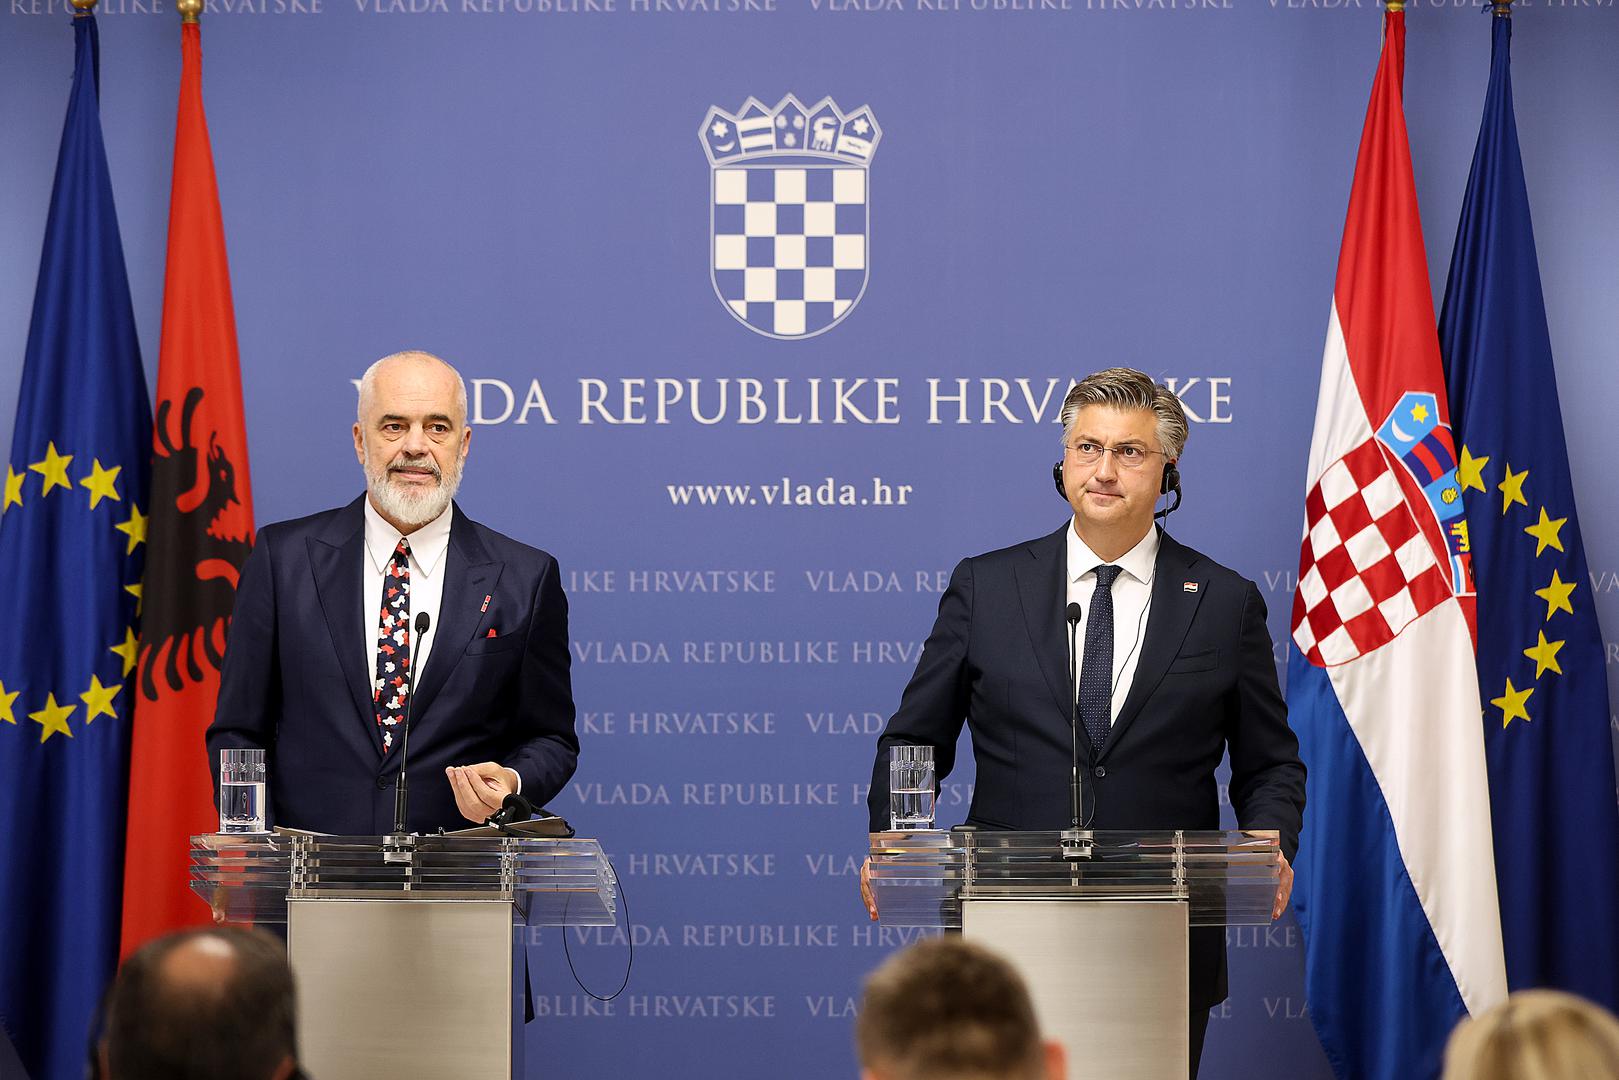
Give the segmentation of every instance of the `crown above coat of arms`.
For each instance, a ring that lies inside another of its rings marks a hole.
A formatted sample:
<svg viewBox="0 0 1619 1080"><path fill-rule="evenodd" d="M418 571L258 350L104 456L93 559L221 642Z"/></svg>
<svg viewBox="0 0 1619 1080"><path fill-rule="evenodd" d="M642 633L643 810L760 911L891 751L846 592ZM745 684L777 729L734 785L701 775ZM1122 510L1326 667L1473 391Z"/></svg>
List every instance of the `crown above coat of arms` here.
<svg viewBox="0 0 1619 1080"><path fill-rule="evenodd" d="M817 158L861 166L869 165L882 133L869 107L861 106L846 115L831 98L824 98L811 108L806 108L790 93L771 110L750 96L734 114L715 106L709 108L699 135L711 165L717 166L767 158Z"/></svg>

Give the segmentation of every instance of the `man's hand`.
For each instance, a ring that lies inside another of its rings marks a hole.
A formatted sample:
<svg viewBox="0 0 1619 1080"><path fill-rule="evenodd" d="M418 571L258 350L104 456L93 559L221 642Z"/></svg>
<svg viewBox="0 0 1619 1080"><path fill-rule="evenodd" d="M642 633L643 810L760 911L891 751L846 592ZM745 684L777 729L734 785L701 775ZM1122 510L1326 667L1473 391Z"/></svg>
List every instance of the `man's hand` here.
<svg viewBox="0 0 1619 1080"><path fill-rule="evenodd" d="M446 774L454 792L458 810L468 820L480 825L501 807L506 796L516 790L515 773L491 761L467 766L451 766L446 769Z"/></svg>
<svg viewBox="0 0 1619 1080"><path fill-rule="evenodd" d="M870 877L870 861L869 856L862 865L860 873L860 889L862 898L871 920L875 922L878 918L877 905L871 888Z"/></svg>
<svg viewBox="0 0 1619 1080"><path fill-rule="evenodd" d="M1273 921L1280 918L1287 908L1289 901L1294 879L1294 873L1285 855L1278 852L1278 858L1280 866L1280 875L1276 894L1273 906Z"/></svg>
<svg viewBox="0 0 1619 1080"><path fill-rule="evenodd" d="M1294 878L1294 873L1285 855L1279 850L1277 856L1279 868L1279 876L1277 889L1273 903L1272 921L1280 918L1287 908L1290 899ZM1278 830L1267 829L1244 830L1245 835L1279 840L1280 834Z"/></svg>

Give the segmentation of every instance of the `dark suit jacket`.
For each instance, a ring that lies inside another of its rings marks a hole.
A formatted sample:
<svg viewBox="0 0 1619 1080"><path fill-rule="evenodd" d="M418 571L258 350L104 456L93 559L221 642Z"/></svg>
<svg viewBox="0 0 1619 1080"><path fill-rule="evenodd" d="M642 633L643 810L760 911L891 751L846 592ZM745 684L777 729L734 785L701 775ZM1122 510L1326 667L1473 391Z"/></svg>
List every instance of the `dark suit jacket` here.
<svg viewBox="0 0 1619 1080"><path fill-rule="evenodd" d="M1263 600L1254 584L1163 534L1156 562L1150 610L1132 686L1103 746L1093 748L1081 725L1079 737L1087 806L1096 807L1089 827L1102 830L1216 829L1220 826L1216 768L1228 746L1231 760L1230 796L1240 828L1279 829L1286 857L1293 859L1302 820L1305 773L1279 688ZM1071 689L1068 671L1065 526L1047 537L961 561L955 570L916 669L879 742L869 800L871 831L888 829L888 748L896 743L935 745L938 779L949 774L962 723L970 727L977 774L967 822L988 829L1059 830L1070 825ZM1212 1007L1227 996L1223 933L1217 928L1192 930L1192 1007Z"/></svg>
<svg viewBox="0 0 1619 1080"><path fill-rule="evenodd" d="M340 509L263 527L242 572L229 633L215 717L206 737L211 771L216 775L220 748L266 748L270 823L341 834L374 835L392 831L399 746L384 757L371 691L375 658L365 646L363 497ZM557 795L575 770L578 750L571 690L566 601L554 557L474 523L455 506L445 561L443 592L431 650L415 689L409 746L409 829L423 832L469 825L457 810L444 768L492 760L520 773L523 794L538 807Z"/></svg>

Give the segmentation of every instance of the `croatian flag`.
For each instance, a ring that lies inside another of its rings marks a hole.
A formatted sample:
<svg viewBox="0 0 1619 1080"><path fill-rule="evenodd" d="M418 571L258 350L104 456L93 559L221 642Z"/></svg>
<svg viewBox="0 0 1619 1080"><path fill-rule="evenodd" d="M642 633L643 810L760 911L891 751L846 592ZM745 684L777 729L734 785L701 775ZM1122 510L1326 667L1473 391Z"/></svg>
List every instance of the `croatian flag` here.
<svg viewBox="0 0 1619 1080"><path fill-rule="evenodd" d="M1306 943L1306 984L1310 1013L1329 1060L1340 1077L1436 1077L1446 1037L1459 1019L1504 999L1506 987L1475 651L1470 553L1403 111L1404 13L1385 13L1384 44L1358 153L1329 322L1309 465L1299 581L1294 603L1286 698L1310 777L1310 804L1300 845L1294 901Z"/></svg>

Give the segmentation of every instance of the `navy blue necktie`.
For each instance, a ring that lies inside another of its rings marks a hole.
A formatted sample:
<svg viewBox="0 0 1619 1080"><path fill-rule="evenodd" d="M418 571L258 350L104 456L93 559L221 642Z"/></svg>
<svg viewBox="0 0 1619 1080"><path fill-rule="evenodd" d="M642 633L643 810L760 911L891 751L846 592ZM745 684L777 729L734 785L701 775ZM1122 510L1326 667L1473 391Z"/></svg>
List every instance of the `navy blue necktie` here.
<svg viewBox="0 0 1619 1080"><path fill-rule="evenodd" d="M1122 568L1112 565L1100 565L1095 568L1097 580L1091 600L1091 608L1086 628L1078 693L1079 715L1095 752L1099 752L1111 725L1111 702L1113 683L1114 621L1111 588Z"/></svg>

